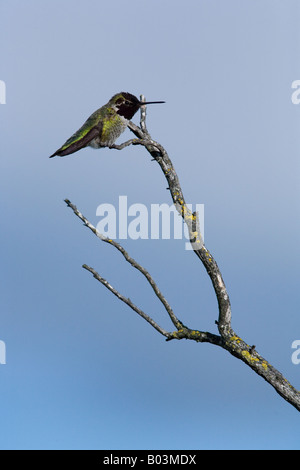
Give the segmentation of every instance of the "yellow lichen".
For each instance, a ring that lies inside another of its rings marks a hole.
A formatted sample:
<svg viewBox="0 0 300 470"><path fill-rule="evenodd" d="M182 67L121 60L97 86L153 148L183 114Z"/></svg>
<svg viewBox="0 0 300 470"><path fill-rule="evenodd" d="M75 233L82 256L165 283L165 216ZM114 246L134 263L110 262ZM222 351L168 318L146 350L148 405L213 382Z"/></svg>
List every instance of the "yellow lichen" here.
<svg viewBox="0 0 300 470"><path fill-rule="evenodd" d="M243 350L241 354L246 358L248 362L259 362L259 358L256 357L251 355L248 350Z"/></svg>
<svg viewBox="0 0 300 470"><path fill-rule="evenodd" d="M242 342L241 341L241 338L236 335L235 335L231 337L230 336L229 341L234 341L238 343Z"/></svg>

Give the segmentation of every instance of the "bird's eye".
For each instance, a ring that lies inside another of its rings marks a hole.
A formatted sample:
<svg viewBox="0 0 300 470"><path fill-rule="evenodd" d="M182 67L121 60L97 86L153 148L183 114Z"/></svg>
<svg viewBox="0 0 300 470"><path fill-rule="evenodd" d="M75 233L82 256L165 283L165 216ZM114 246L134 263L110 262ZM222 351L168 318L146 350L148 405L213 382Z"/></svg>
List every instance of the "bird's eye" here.
<svg viewBox="0 0 300 470"><path fill-rule="evenodd" d="M130 101L126 100L125 99L125 104L128 105L130 104Z"/></svg>

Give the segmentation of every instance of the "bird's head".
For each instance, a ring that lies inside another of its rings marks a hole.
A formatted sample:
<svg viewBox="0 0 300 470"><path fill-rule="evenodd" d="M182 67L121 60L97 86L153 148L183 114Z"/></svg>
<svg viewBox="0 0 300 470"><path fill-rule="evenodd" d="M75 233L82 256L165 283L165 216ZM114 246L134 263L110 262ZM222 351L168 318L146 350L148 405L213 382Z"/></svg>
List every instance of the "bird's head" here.
<svg viewBox="0 0 300 470"><path fill-rule="evenodd" d="M109 104L115 111L126 119L130 120L139 109L143 105L158 103L164 103L164 101L141 102L137 97L127 92L122 92L113 96L109 102Z"/></svg>

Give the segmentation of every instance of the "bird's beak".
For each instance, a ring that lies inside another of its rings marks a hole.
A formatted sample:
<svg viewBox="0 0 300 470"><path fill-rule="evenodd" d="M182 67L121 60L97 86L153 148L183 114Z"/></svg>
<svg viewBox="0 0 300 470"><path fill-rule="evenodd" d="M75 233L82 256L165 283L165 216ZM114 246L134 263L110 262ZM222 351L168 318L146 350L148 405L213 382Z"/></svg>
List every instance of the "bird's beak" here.
<svg viewBox="0 0 300 470"><path fill-rule="evenodd" d="M156 104L165 103L165 101L154 101L144 102L140 101L140 106L151 104Z"/></svg>

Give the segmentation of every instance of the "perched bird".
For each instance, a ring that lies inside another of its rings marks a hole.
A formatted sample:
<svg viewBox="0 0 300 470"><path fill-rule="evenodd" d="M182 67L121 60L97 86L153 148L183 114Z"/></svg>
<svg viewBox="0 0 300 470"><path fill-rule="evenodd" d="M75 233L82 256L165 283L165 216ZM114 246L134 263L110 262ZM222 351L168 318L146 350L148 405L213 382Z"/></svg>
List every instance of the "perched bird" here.
<svg viewBox="0 0 300 470"><path fill-rule="evenodd" d="M132 94L126 92L122 92L113 96L108 103L97 110L90 116L77 132L76 132L54 153L49 158L56 156L64 156L75 152L87 146L95 148L106 147L111 147L117 139L125 130L129 121L139 109L143 105L158 103L164 103L164 101L142 102Z"/></svg>

